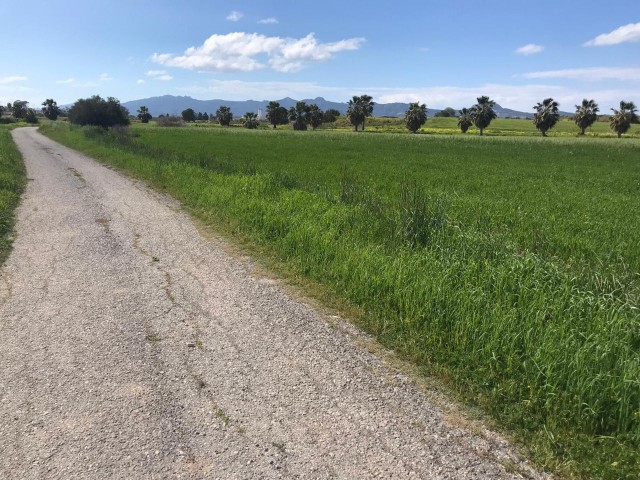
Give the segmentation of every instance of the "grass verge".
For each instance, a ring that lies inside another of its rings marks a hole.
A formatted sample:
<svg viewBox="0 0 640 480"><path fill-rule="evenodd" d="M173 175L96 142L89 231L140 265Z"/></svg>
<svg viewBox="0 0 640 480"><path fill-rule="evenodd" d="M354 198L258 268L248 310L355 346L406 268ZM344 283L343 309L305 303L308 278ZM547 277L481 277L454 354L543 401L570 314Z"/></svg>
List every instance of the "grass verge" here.
<svg viewBox="0 0 640 480"><path fill-rule="evenodd" d="M11 138L10 130L14 127L6 125L0 125L0 264L4 263L11 249L12 239L15 217L15 210L19 202L26 183L26 173L22 158Z"/></svg>
<svg viewBox="0 0 640 480"><path fill-rule="evenodd" d="M637 143L599 143L592 139L550 142L493 138L468 140L431 137L424 140L378 135L356 137L338 134L311 136L262 132L209 133L214 151L185 154L161 142L201 148L204 137L184 137L178 143L170 130L152 142L94 129L69 129L63 126L45 130L53 138L118 167L172 194L207 224L213 223L266 249L298 274L319 283L347 302L362 309L361 325L385 344L428 371L446 379L470 403L480 406L525 443L532 457L544 467L566 475L610 479L640 477L640 319L638 313L638 251L632 245L638 217L633 215L638 189ZM394 170L421 168L444 183L457 177L458 191L427 190L429 176L394 181ZM343 158L333 156L353 154L352 165L362 161L348 145L363 149L370 177L365 181L344 166ZM268 147L291 166L285 171L259 162ZM224 158L236 151L246 151L251 145L255 162ZM441 152L441 156L426 158L424 150ZM555 195L560 187L572 192L570 196ZM555 217L533 215L541 208ZM571 201L571 208L564 212L562 201ZM319 147L324 161L313 155ZM481 171L481 184L472 182ZM554 237L554 228L567 234ZM415 149L415 157L402 158ZM566 157L554 159L558 151Z"/></svg>

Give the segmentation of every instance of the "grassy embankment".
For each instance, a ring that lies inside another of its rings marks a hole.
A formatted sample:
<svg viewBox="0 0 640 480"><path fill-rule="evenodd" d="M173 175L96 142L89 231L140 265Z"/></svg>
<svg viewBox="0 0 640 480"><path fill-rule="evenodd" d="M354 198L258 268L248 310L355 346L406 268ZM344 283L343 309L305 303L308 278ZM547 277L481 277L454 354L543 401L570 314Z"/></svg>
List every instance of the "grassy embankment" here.
<svg viewBox="0 0 640 480"><path fill-rule="evenodd" d="M531 454L540 464L559 472L611 479L640 477L640 315L640 251L637 240L640 229L640 142L628 139L480 137L476 136L376 135L328 132L247 131L240 129L166 129L134 127L135 139L122 142L95 129L75 129L47 128L48 135L119 167L173 194L197 215L270 251L300 274L318 282L366 313L358 321L379 339L425 369L447 379L469 402L478 404L528 445Z"/></svg>
<svg viewBox="0 0 640 480"><path fill-rule="evenodd" d="M26 174L21 156L17 150L11 138L9 126L0 125L0 264L2 264L10 252L14 221L14 211L18 204L26 182Z"/></svg>

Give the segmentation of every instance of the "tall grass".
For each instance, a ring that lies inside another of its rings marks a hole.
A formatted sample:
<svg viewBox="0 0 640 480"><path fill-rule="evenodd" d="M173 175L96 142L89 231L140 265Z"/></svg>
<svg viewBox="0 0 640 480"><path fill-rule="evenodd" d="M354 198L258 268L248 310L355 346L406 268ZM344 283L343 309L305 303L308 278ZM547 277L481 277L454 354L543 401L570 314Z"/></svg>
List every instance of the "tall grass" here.
<svg viewBox="0 0 640 480"><path fill-rule="evenodd" d="M10 252L14 222L14 213L25 185L26 181L26 175L24 165L22 159L11 138L9 126L0 125L0 264L2 264Z"/></svg>
<svg viewBox="0 0 640 480"><path fill-rule="evenodd" d="M366 312L359 321L380 340L428 370L446 377L469 402L477 403L528 443L537 462L561 472L576 472L596 478L636 478L640 476L640 318L638 308L639 259L638 244L640 176L638 142L597 141L592 139L550 140L490 138L480 139L376 135L268 132L163 130L141 129L125 142L113 135L60 128L47 131L54 138L76 146L170 192L204 220L213 220L269 249L298 272L318 282Z"/></svg>

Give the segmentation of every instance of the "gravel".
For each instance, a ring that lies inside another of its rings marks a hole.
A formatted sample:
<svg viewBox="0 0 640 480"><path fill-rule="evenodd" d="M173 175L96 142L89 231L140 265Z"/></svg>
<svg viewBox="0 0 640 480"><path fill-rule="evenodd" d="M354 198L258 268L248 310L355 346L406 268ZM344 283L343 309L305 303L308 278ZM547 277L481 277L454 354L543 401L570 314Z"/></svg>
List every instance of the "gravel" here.
<svg viewBox="0 0 640 480"><path fill-rule="evenodd" d="M410 376L362 346L369 338L341 319L328 320L283 288L278 281L256 273L248 263L229 255L220 240L204 238L175 201L37 133L35 128L14 129L13 135L26 161L30 182L18 212L17 235L13 250L0 275L0 479L322 478L362 479L367 478L491 479L546 478L519 459L517 451L498 435L470 422L455 421L447 405L416 385Z"/></svg>

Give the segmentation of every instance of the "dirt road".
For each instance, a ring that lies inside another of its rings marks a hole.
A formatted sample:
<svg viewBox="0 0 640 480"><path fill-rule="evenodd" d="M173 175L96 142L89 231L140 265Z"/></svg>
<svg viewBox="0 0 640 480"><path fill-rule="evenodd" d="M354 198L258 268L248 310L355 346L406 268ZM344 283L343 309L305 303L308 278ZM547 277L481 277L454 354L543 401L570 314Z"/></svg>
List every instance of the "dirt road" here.
<svg viewBox="0 0 640 480"><path fill-rule="evenodd" d="M521 478L510 448L495 435L474 435L447 422L445 414L402 375L357 345L360 334L342 323L332 326L310 308L287 295L277 282L253 275L250 268L225 253L219 243L204 239L176 203L82 155L44 138L32 127L12 132L26 162L30 183L18 213L17 240L0 278L0 479L327 478L361 479L368 478Z"/></svg>

